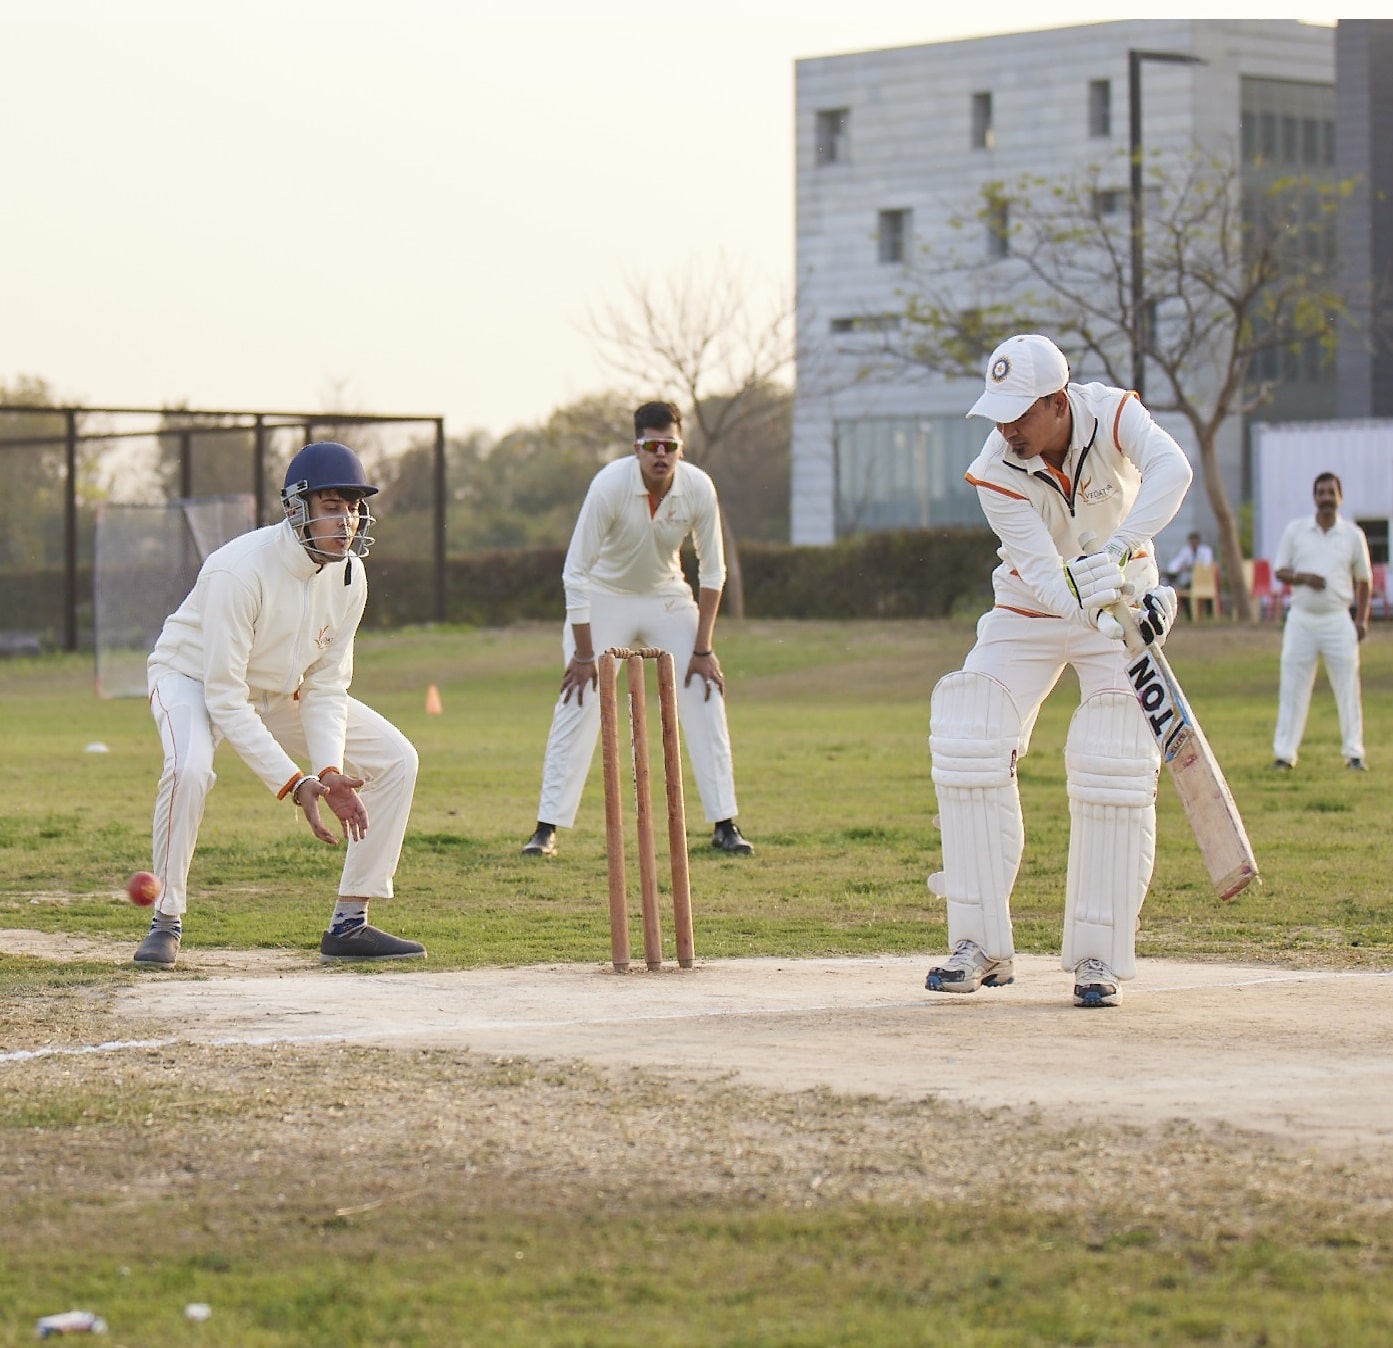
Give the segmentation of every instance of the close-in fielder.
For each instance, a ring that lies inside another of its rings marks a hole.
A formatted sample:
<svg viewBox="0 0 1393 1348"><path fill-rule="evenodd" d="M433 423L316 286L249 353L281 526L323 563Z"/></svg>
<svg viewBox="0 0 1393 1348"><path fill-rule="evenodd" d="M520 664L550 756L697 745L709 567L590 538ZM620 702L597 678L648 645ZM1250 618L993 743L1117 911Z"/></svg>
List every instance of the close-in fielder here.
<svg viewBox="0 0 1393 1348"><path fill-rule="evenodd" d="M1146 638L1161 643L1175 616L1176 593L1159 583L1151 539L1175 516L1193 476L1183 451L1130 392L1101 384L1071 384L1067 360L1051 340L1026 333L1004 341L988 360L984 392L967 415L996 423L967 476L1001 545L993 580L995 604L978 622L976 641L961 670L941 679L932 693L930 747L943 850L943 871L929 878L930 889L946 899L950 954L926 976L929 990L962 993L1013 982L1014 943L1009 904L1022 854L1024 834L1016 774L1044 700L1069 664L1080 681L1080 704L1072 718L1064 748L1071 821L1061 962L1073 975L1076 1006L1115 1005L1120 982L1135 976L1135 932L1154 863L1158 751L1125 675L1121 627L1107 608L1129 595L1140 596L1139 615Z"/></svg>
<svg viewBox="0 0 1393 1348"><path fill-rule="evenodd" d="M375 494L354 451L336 442L315 442L302 448L288 466L282 496L287 519L243 535L209 554L187 599L167 619L147 666L150 706L165 750L153 821L153 869L162 885L150 930L133 957L139 965L167 969L176 963L187 904L188 875L208 794L215 783L214 750L224 738L273 794L300 809L316 838L335 846L339 837L320 820L321 801L335 815L348 844L336 903L319 948L325 962L425 956L424 947L367 925L368 901L391 896L419 765L412 743L381 716L350 696L355 636L367 601L363 558L371 544L367 498Z"/></svg>
<svg viewBox="0 0 1393 1348"><path fill-rule="evenodd" d="M592 480L575 526L563 570L566 612L563 640L564 671L546 746L536 828L521 850L528 855L554 856L556 828L573 826L599 732L599 698L585 694L597 686L597 657L609 648L656 648L671 651L677 669L686 671L677 689L679 720L706 819L713 824L712 846L730 854L749 854L754 849L739 831L731 749L724 702L724 677L714 650L713 634L726 575L718 499L711 477L684 460L680 411L670 402L649 402L635 410L633 453L607 464ZM696 599L681 567L680 547L690 534L698 561L698 595Z"/></svg>
<svg viewBox="0 0 1393 1348"><path fill-rule="evenodd" d="M1323 472L1314 481L1315 514L1294 520L1285 527L1275 559L1274 576L1293 591L1284 630L1281 656L1278 717L1274 738L1274 769L1288 772L1294 765L1307 720L1318 661L1322 657L1336 702L1344 757L1349 770L1366 771L1363 740L1359 647L1369 627L1372 571L1366 535L1361 528L1339 515L1343 487L1335 473Z"/></svg>

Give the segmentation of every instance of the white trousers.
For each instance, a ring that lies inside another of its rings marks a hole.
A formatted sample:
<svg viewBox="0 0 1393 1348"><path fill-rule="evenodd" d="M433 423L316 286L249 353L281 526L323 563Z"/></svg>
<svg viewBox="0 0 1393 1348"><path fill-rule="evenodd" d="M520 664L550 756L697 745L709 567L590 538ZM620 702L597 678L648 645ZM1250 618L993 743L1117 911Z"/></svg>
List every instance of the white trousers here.
<svg viewBox="0 0 1393 1348"><path fill-rule="evenodd" d="M694 648L699 611L694 597L593 595L590 628L596 657L609 648L657 647L673 653L677 680L678 715L689 761L708 824L735 817L738 812L730 742L723 695L712 685L708 701L706 683L695 677L684 687L684 676ZM587 685L582 706L573 692L568 702L558 696L547 741L537 819L562 827L572 828L592 761L599 730L598 690ZM574 654L574 640L569 622L563 631L563 661L568 664Z"/></svg>
<svg viewBox="0 0 1393 1348"><path fill-rule="evenodd" d="M1364 758L1360 685L1360 657L1358 636L1350 615L1344 609L1315 615L1292 608L1287 615L1282 642L1277 723L1273 741L1274 757L1294 763L1304 732L1313 691L1318 659L1323 658L1337 707L1344 759Z"/></svg>
<svg viewBox="0 0 1393 1348"><path fill-rule="evenodd" d="M221 739L207 712L202 682L178 674L164 674L151 684L149 704L161 738L164 760L153 815L153 870L163 884L156 911L180 915L187 909L187 879L207 798L217 778L213 766L214 751ZM416 783L418 757L410 741L386 719L357 700L350 698L343 771L366 780L359 793L368 814L368 831L362 839L340 841L347 850L338 891L341 897L390 898ZM256 699L255 708L275 739L294 757L304 758L308 752L295 699L291 695ZM302 812L287 800L277 806L299 818ZM322 804L326 824L332 829L338 823ZM320 845L300 818L309 842Z"/></svg>
<svg viewBox="0 0 1393 1348"><path fill-rule="evenodd" d="M1009 690L1022 723L1018 756L1025 756L1041 706L1068 666L1074 666L1080 685L1080 704L1099 692L1120 690L1132 695L1124 664L1125 649L1121 643L1062 619L1032 618L1003 609L989 610L978 622L976 643L964 661L964 670L989 675Z"/></svg>

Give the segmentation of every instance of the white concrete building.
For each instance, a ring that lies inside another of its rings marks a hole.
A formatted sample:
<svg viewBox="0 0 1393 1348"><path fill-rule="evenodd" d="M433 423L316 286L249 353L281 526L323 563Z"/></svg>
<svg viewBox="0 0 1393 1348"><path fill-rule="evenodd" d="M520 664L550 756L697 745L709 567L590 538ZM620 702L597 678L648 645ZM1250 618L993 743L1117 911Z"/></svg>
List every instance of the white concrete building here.
<svg viewBox="0 0 1393 1348"><path fill-rule="evenodd" d="M1184 156L1223 143L1238 151L1246 134L1270 141L1273 154L1334 174L1335 29L1288 21L1127 20L1119 22L802 60L796 70L798 374L793 427L792 542L818 545L864 530L983 522L979 507L961 475L985 437L985 424L964 419L981 382L929 375L860 379L877 345L905 309L906 268L919 243L944 234L951 216L974 209L986 184L1071 175L1089 164L1117 163L1117 210L1128 211L1129 50L1177 54L1198 63L1141 62L1142 140L1146 154ZM1247 497L1244 427L1233 426L1221 450L1225 480L1234 506ZM1213 538L1199 474L1195 488L1168 536L1196 527ZM1334 416L1333 384L1304 413ZM1193 445L1182 424L1161 418L1193 457ZM1102 372L1075 363L1076 380L1098 379ZM993 246L985 227L979 247Z"/></svg>

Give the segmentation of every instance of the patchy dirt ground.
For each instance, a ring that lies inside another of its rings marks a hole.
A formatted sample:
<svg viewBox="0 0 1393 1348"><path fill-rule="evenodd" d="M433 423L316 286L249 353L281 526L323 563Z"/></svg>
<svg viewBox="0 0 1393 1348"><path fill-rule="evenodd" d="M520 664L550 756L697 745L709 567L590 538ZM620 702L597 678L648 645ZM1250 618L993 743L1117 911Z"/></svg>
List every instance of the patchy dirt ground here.
<svg viewBox="0 0 1393 1348"><path fill-rule="evenodd" d="M614 975L607 967L558 965L458 972L362 971L313 965L300 953L193 950L174 973L149 973L122 987L45 989L0 1009L0 1210L52 1249L89 1237L94 1214L174 1213L226 1232L293 1208L296 1219L358 1222L429 1199L482 1218L670 1209L674 1201L730 1208L1002 1201L1053 1214L1079 1206L1193 1238L1309 1227L1363 1229L1393 1214L1393 974L1147 962L1118 1009L1076 1011L1055 960L1022 958L1016 985L957 998L923 992L921 960L710 961L692 970ZM131 947L4 930L0 952L127 963Z"/></svg>
<svg viewBox="0 0 1393 1348"><path fill-rule="evenodd" d="M1281 969L1145 960L1118 1007L1085 1012L1071 1007L1069 978L1046 956L1019 957L1016 984L959 998L923 992L921 960L906 958L701 961L694 970L616 975L606 966L553 965L433 974L428 965L389 972L311 966L298 954L193 950L181 957L179 973L153 973L117 994L103 1038L168 1048L183 1044L225 1049L318 1044L459 1050L499 1059L574 1063L612 1074L638 1069L692 1084L719 1082L779 1095L808 1092L885 1101L887 1108L922 1102L1028 1115L1065 1131L1083 1122L1149 1131L1177 1126L1246 1134L1253 1142L1334 1162L1388 1155L1393 1127L1393 972ZM7 930L0 950L57 958L129 959L129 948ZM0 1062L26 1056L30 1049L9 1047Z"/></svg>

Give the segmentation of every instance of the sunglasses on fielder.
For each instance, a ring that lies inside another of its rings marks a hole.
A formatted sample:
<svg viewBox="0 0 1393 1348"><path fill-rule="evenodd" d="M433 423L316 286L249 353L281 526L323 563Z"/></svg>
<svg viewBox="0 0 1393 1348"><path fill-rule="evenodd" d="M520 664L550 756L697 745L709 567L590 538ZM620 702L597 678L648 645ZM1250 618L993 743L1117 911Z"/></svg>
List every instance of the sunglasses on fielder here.
<svg viewBox="0 0 1393 1348"><path fill-rule="evenodd" d="M674 454L682 449L683 441L679 439L642 438L634 442L639 449L652 453L661 451Z"/></svg>

